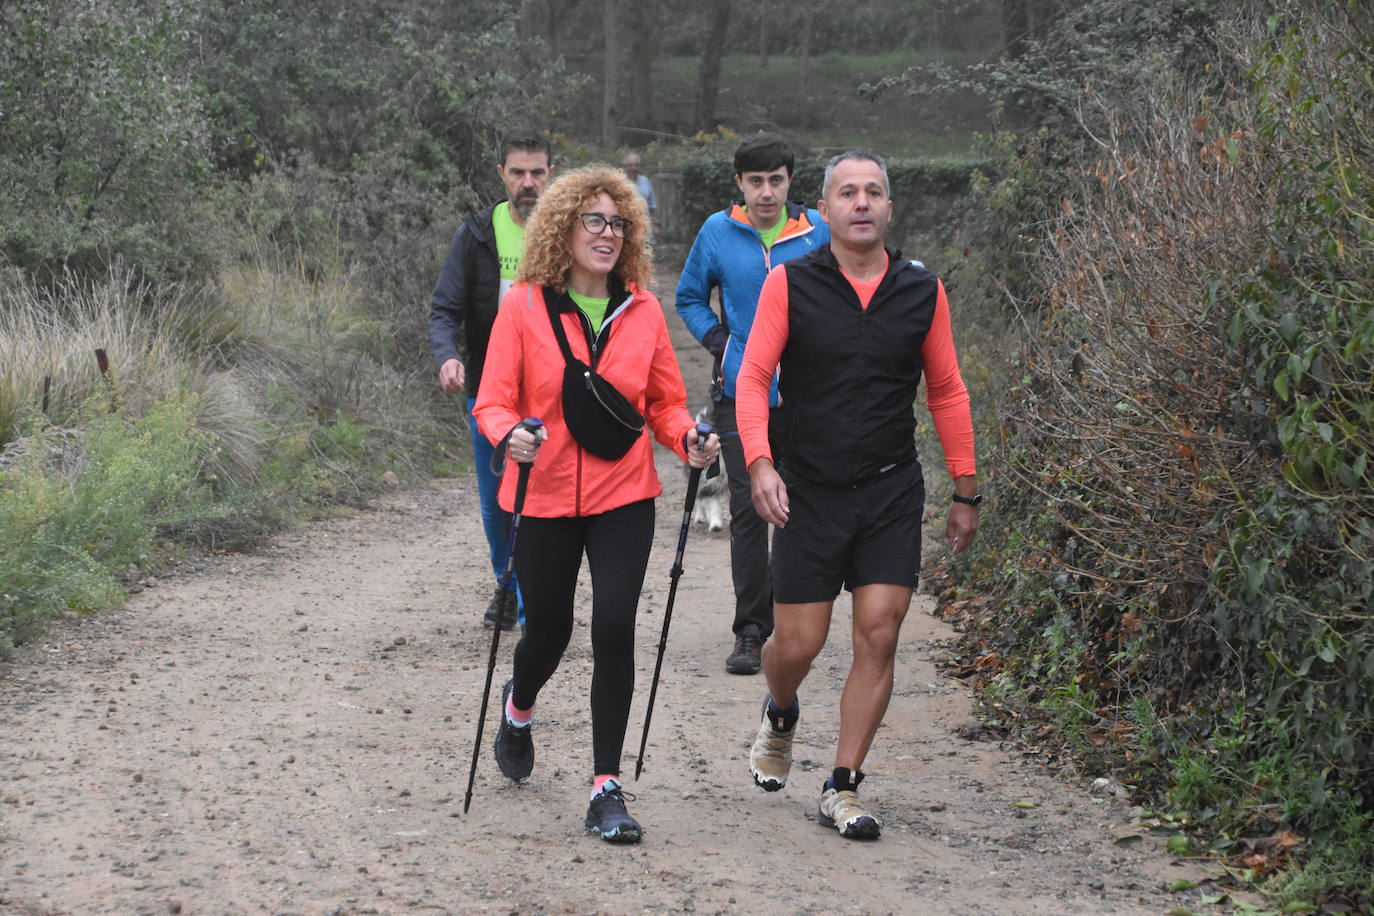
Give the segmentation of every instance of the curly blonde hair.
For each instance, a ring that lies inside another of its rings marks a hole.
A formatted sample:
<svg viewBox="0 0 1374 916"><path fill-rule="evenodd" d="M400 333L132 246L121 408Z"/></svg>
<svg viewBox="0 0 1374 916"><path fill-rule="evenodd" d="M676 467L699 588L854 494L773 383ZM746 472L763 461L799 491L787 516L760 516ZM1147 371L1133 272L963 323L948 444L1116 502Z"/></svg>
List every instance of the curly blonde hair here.
<svg viewBox="0 0 1374 916"><path fill-rule="evenodd" d="M568 239L581 214L593 207L598 196L604 192L614 201L621 216L631 222L613 272L625 285L647 290L653 273L647 242L649 215L646 203L620 169L598 164L569 171L554 179L541 196L525 228L524 245L518 276L518 281L550 286L561 292L566 290L567 278L572 266L572 255Z"/></svg>

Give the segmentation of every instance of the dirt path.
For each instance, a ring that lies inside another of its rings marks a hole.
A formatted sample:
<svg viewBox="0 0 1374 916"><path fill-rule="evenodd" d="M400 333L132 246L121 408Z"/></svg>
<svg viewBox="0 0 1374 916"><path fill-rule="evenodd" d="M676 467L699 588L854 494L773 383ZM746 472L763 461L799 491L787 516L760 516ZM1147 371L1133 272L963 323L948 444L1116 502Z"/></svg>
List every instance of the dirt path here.
<svg viewBox="0 0 1374 916"><path fill-rule="evenodd" d="M958 737L971 715L966 690L935 671L947 633L920 597L903 632L894 702L866 766L865 794L884 818L885 836L875 844L849 843L813 822L836 733L836 706L848 660L848 605L838 607L832 639L807 683L792 782L782 793L764 794L750 782L746 757L765 683L724 673L731 602L727 538L694 530L678 597L646 766L630 809L647 827L642 845L616 848L582 832L589 780L588 642L584 599L569 655L539 702L535 776L518 788L501 780L487 746L482 752L473 810L464 817L462 802L490 638L476 625L489 593L478 524L475 494L466 478L390 495L368 511L285 535L257 554L208 559L133 597L122 612L60 627L49 643L0 668L0 914L226 914L503 913L1164 913L1174 902L1161 885L1191 870L1170 863L1149 844L1113 845L1135 827L1116 803L1102 804L1002 747ZM638 632L639 683L624 760L632 774L681 511L684 480L665 452L659 462L665 485ZM695 393L708 368L684 339L679 351ZM501 642L497 685L509 670L513 639Z"/></svg>

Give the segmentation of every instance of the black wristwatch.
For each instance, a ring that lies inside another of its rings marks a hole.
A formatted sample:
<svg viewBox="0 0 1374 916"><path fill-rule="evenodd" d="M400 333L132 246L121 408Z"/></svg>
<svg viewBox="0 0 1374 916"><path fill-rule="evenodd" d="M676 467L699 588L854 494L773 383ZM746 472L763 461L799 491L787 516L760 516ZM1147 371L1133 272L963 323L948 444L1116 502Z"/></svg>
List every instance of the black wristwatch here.
<svg viewBox="0 0 1374 916"><path fill-rule="evenodd" d="M972 496L964 496L957 493L952 495L952 500L957 503L960 503L976 507L980 506L983 501L984 497L982 493L977 493Z"/></svg>

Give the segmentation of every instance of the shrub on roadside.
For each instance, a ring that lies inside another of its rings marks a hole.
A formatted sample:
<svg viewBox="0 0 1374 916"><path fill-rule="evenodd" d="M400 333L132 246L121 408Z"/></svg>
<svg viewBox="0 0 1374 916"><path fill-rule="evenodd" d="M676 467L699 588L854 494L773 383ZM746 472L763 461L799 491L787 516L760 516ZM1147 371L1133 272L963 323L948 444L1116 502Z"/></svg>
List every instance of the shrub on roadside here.
<svg viewBox="0 0 1374 916"><path fill-rule="evenodd" d="M0 595L0 652L33 636L49 616L66 611L96 611L116 604L122 595L116 572L150 559L156 534L183 519L212 510L211 492L200 476L211 439L195 425L195 396L182 392L156 404L139 420L130 422L93 404L95 412L83 429L76 467L67 473L47 462L46 432L37 433L37 445L20 464L0 471Z"/></svg>
<svg viewBox="0 0 1374 916"><path fill-rule="evenodd" d="M1070 174L1067 193L1039 233L1032 298L1042 302L1021 356L1022 370L1004 405L1004 436L991 463L999 524L967 571L985 576L1000 606L970 636L1009 718L1049 715L1088 758L1172 802L1177 816L1211 834L1253 880L1293 865L1268 888L1288 903L1316 902L1316 895L1374 896L1374 591L1374 474L1374 238L1368 201L1374 198L1374 134L1367 122L1374 72L1368 9L1300 7L1302 15L1229 35L1249 76L1219 95L1186 80L1163 79L1144 101L1096 93L1099 159ZM1255 852L1260 835L1287 838Z"/></svg>
<svg viewBox="0 0 1374 916"><path fill-rule="evenodd" d="M56 612L106 607L119 600L118 576L131 565L155 564L166 545L197 544L221 549L242 547L322 506L361 503L384 469L413 470L450 437L427 410L428 372L398 370L386 359L392 346L387 325L368 310L345 272L324 262L314 275L268 258L226 273L218 287L152 289L119 273L100 283L72 278L41 286L10 274L0 289L0 565L0 636L7 645L26 641ZM93 351L99 346L107 355L111 371L101 375ZM45 377L49 382L47 411L42 410Z"/></svg>

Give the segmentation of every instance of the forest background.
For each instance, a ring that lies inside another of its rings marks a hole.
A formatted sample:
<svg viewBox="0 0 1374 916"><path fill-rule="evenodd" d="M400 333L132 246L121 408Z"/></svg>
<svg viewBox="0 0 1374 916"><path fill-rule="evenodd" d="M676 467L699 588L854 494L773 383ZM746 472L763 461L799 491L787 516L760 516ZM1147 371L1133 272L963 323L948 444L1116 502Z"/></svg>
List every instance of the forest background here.
<svg viewBox="0 0 1374 916"><path fill-rule="evenodd" d="M263 0L0 0L0 653L38 638L53 617L108 608L175 551L244 549L293 520L362 502L384 481L466 471L463 421L438 392L422 335L432 281L461 214L495 199L494 140L512 123L547 129L563 168L636 151L673 190L681 228L658 245L660 269L673 270L696 221L732 195L728 154L743 133L779 129L801 147L796 197L811 199L825 154L859 144L892 156L898 244L943 275L957 304L960 357L974 400L988 501L978 550L932 570L943 610L964 632L948 670L978 686L989 722L1067 765L1111 772L1180 853L1205 857L1288 912L1369 912L1374 894L1374 302L1374 13L1358 0L1256 3L1222 0L862 0L713 0L684 8L655 0L268 3Z"/></svg>

